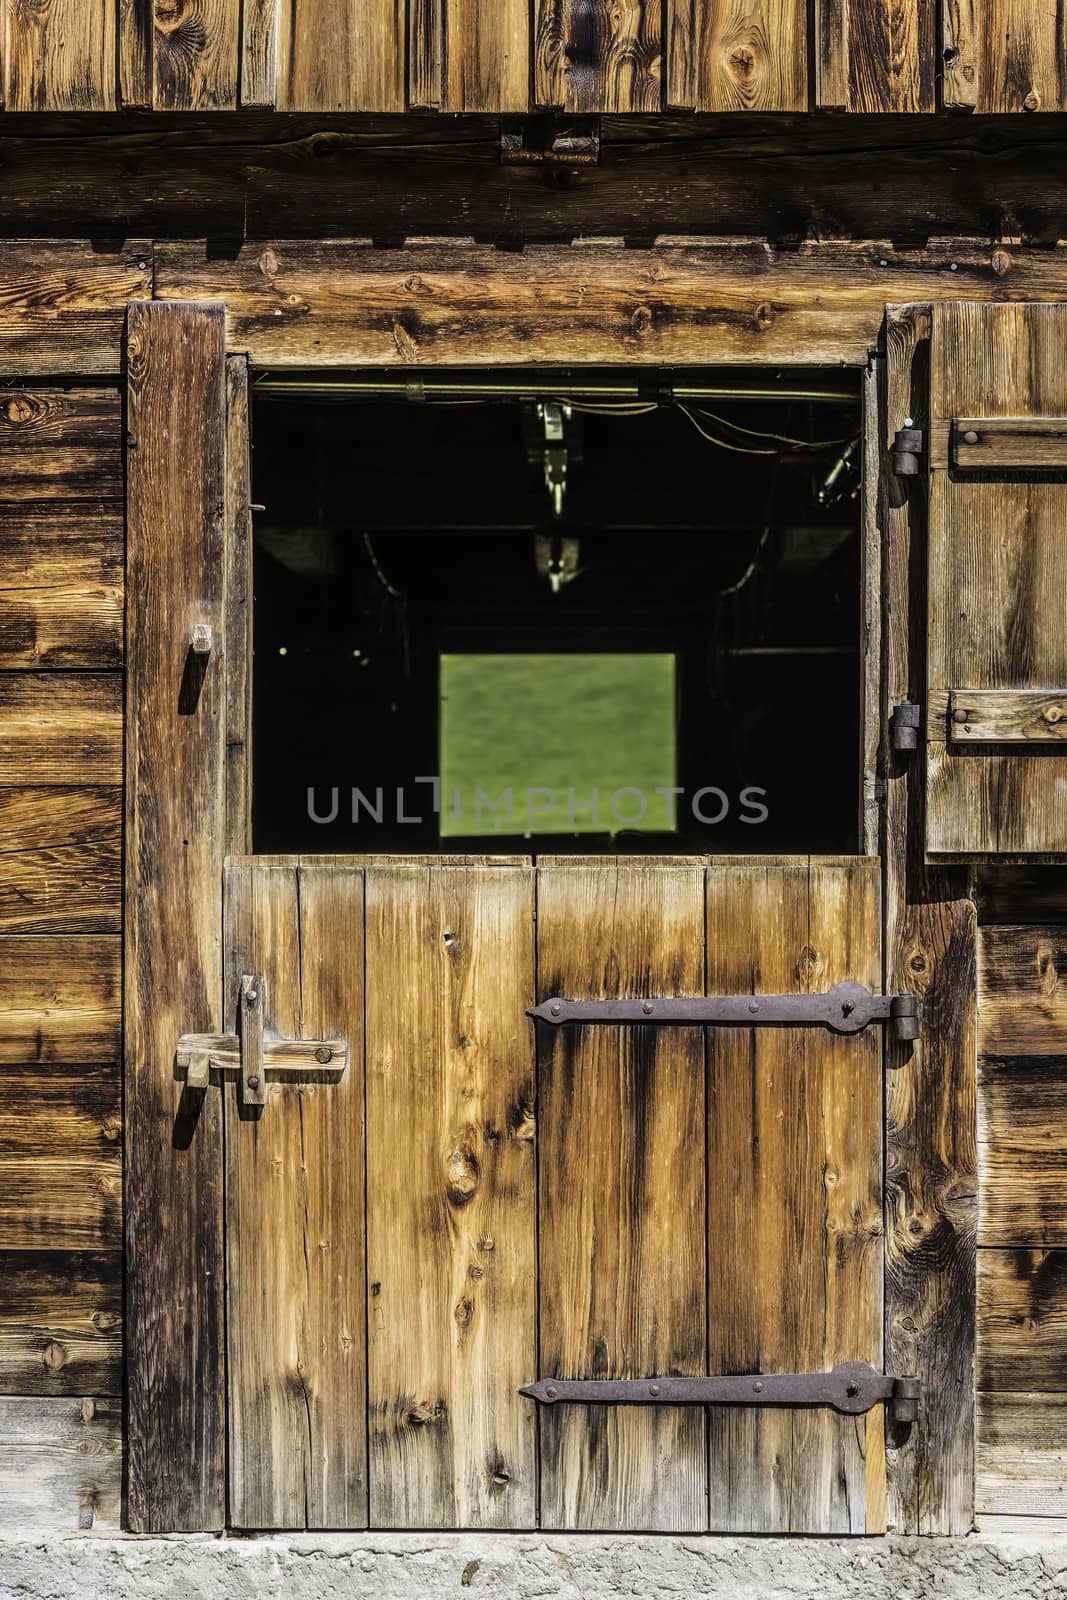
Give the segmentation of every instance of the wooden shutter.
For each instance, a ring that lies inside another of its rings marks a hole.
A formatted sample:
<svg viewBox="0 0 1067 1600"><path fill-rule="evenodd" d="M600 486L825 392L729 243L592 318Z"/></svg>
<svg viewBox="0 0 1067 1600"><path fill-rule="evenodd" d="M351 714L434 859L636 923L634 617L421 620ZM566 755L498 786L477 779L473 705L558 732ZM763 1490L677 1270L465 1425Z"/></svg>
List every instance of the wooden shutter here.
<svg viewBox="0 0 1067 1600"><path fill-rule="evenodd" d="M1067 570L1062 551L1067 514L1067 305L947 303L933 306L931 343L928 658L926 725L928 851L934 855L1060 853L1067 851Z"/></svg>
<svg viewBox="0 0 1067 1600"><path fill-rule="evenodd" d="M885 1470L882 1408L856 1420L822 1412L559 1405L539 1412L519 1388L537 1379L823 1370L850 1358L882 1365L882 1030L845 1038L814 1028L534 1028L524 1013L537 994L587 998L822 990L845 978L880 986L879 867L873 860L513 859L375 858L232 860L227 867L227 984L231 1016L243 973L265 974L274 1031L307 1039L344 1034L350 1062L340 1083L272 1084L261 1118L243 1116L232 1084L225 1096L231 1517L243 1527L424 1527L872 1532L885 1527Z"/></svg>

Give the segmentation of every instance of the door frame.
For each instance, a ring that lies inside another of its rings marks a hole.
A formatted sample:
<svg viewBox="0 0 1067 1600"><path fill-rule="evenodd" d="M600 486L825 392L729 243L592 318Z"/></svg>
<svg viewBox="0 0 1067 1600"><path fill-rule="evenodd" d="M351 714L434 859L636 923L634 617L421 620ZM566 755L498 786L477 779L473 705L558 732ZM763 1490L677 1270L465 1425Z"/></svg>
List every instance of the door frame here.
<svg viewBox="0 0 1067 1600"><path fill-rule="evenodd" d="M562 249L526 253L535 260L516 277L518 258L459 244L425 252L372 252L348 245L342 311L327 328L296 289L283 295L273 248L246 246L237 259L176 270L190 247L172 246L155 293L219 292L211 315L223 317L227 401L217 419L225 437L225 565L217 647L208 660L226 731L196 767L178 772L169 758L165 727L129 782L126 861L149 848L139 796L181 812L201 808L205 773L212 774L217 836L229 853L248 846L250 659L247 386L249 372L280 364L343 371L365 350L372 363L469 365L473 348L502 365L667 365L683 350L689 362L716 366L731 354L751 365L803 365L816 358L864 369L864 543L870 587L866 621L864 713L864 845L883 857L887 978L925 995L928 1021L922 1042L899 1052L887 1078L886 1359L925 1380L924 1427L889 1441L890 1525L907 1532L963 1532L973 1522L974 1360L974 913L963 874L922 869L911 845L916 801L906 769L887 752L887 715L910 671L912 516L887 475L887 446L905 399L877 349L921 331L922 309L890 310L880 342L884 294L874 323L867 256L861 306L840 269L858 265L855 247L799 253L796 278L761 247L762 298L739 325L735 301L753 302L753 279L734 275L744 250L671 251L575 250L560 286L545 290L564 257ZM204 1122L182 1150L162 1137L161 1109L174 1100L173 1067L162 1055L140 1073L127 1045L128 1283L132 1297L148 1294L185 1308L181 1338L130 1343L130 1524L137 1532L215 1529L225 1526L223 1325L218 1293L199 1303L203 1283L137 1217L145 1205L137 1174L165 1169L170 1200L189 1194L189 1160L212 1196L210 1174L221 1172L221 1136ZM165 1008L171 969L147 957L128 915L126 1013L128 1041L151 1008ZM158 1468L162 1404L174 1411L170 1450L197 1440L195 1472L178 1450L158 1497L148 1482ZM149 578L142 564L127 587L127 634L135 638ZM213 870L191 892L221 915L221 876ZM946 265L925 258L895 281L927 285ZM536 334L524 343L513 338L514 315L536 303ZM188 1000L171 994L184 1030L210 1027L212 1018L189 1015ZM140 698L127 695L127 749L135 748ZM222 1243L210 1222L207 1252L221 1283ZM463 306L460 338L440 336L458 302ZM812 317L777 315L778 290L792 313L801 295ZM164 320L183 304L167 298L150 302ZM972 251L973 270L992 273L987 250ZM354 289L376 285L353 320ZM447 313L437 310L438 279L446 280ZM707 312L710 287L723 288L716 312ZM420 317L436 317L433 338L423 337ZM527 298L514 313L515 283L526 285ZM592 314L575 308L594 285ZM955 1164L944 1170L947 1125ZM248 310L248 273L255 273L253 310ZM263 296L275 313L269 321L258 316ZM145 1078L153 1083L151 1105L142 1102ZM963 1007L938 1002L961 991ZM217 981L200 966L201 989ZM189 598L173 593L175 615ZM133 301L130 326L146 304Z"/></svg>

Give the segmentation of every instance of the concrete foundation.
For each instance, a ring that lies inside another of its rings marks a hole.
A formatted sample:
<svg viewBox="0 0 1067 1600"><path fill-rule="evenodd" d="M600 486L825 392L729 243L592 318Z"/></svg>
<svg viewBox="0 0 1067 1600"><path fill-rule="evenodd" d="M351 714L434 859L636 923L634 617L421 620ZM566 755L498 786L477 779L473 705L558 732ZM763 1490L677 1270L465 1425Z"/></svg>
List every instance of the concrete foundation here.
<svg viewBox="0 0 1067 1600"><path fill-rule="evenodd" d="M87 1594L98 1600L336 1600L552 1600L598 1597L760 1600L1030 1600L1067 1596L1067 1537L1011 1535L954 1539L808 1540L631 1536L406 1534L310 1535L242 1539L205 1537L139 1538L28 1534L0 1537L0 1600L68 1600Z"/></svg>

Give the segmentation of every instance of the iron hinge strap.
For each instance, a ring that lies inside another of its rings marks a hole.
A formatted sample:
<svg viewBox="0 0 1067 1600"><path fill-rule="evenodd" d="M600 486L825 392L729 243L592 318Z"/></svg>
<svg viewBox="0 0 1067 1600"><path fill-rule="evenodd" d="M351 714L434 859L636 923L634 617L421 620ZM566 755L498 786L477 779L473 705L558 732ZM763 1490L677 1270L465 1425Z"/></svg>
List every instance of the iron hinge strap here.
<svg viewBox="0 0 1067 1600"><path fill-rule="evenodd" d="M842 1034L856 1034L875 1022L889 1022L899 1040L919 1037L920 1019L917 998L911 994L875 995L861 983L844 982L824 992L786 995L741 995L662 999L569 1000L553 996L527 1012L530 1017L552 1024L748 1026L775 1025L823 1026Z"/></svg>
<svg viewBox="0 0 1067 1600"><path fill-rule="evenodd" d="M829 1372L631 1379L585 1380L542 1379L519 1392L543 1405L572 1404L612 1405L753 1406L793 1408L826 1407L848 1416L866 1413L879 1403L886 1403L895 1422L913 1422L917 1418L921 1384L918 1377L885 1375L866 1362L839 1363Z"/></svg>

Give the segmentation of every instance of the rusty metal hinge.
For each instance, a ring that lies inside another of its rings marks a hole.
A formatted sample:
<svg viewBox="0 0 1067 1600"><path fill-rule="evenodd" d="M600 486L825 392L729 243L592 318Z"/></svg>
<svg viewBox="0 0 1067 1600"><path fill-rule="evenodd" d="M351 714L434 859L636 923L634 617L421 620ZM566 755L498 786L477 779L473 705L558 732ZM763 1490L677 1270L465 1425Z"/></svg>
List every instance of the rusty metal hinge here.
<svg viewBox="0 0 1067 1600"><path fill-rule="evenodd" d="M557 1026L565 1024L755 1026L777 1024L823 1026L842 1034L856 1034L875 1022L890 1022L898 1039L916 1039L919 1035L920 1021L917 997L906 993L894 996L876 995L858 982L843 982L824 992L775 995L742 995L662 999L569 1000L554 996L526 1012L529 1016Z"/></svg>
<svg viewBox="0 0 1067 1600"><path fill-rule="evenodd" d="M920 459L924 450L924 434L909 418L895 436L890 454L894 472L900 476L918 476L920 469Z"/></svg>
<svg viewBox="0 0 1067 1600"><path fill-rule="evenodd" d="M238 1035L186 1034L179 1039L175 1065L184 1072L187 1089L207 1090L213 1073L219 1076L234 1075L238 1078L240 1103L247 1107L263 1107L267 1101L268 1078L292 1081L321 1080L332 1082L342 1078L348 1064L348 1045L344 1039L300 1040L280 1037L265 1029L266 985L262 975L244 975L240 982Z"/></svg>
<svg viewBox="0 0 1067 1600"><path fill-rule="evenodd" d="M828 1407L846 1415L860 1415L884 1401L896 1422L913 1422L917 1419L921 1384L915 1376L892 1377L863 1362L847 1362L836 1365L830 1372L658 1378L630 1380L582 1380L542 1379L518 1391L544 1405L567 1403L602 1405L764 1406L793 1408Z"/></svg>
<svg viewBox="0 0 1067 1600"><path fill-rule="evenodd" d="M891 747L897 751L911 751L917 747L919 730L921 725L921 711L919 705L906 700L896 706L891 715L889 725Z"/></svg>
<svg viewBox="0 0 1067 1600"><path fill-rule="evenodd" d="M573 168L597 165L600 157L600 119L596 117L569 117L540 116L502 120L500 135L502 165L545 165L560 168Z"/></svg>

